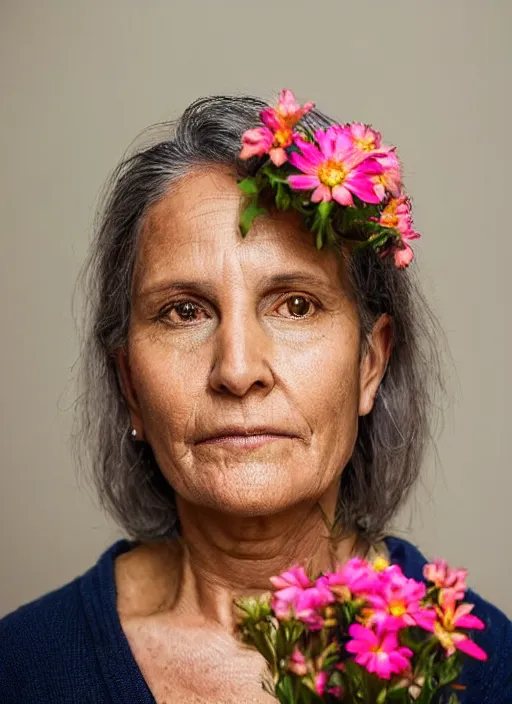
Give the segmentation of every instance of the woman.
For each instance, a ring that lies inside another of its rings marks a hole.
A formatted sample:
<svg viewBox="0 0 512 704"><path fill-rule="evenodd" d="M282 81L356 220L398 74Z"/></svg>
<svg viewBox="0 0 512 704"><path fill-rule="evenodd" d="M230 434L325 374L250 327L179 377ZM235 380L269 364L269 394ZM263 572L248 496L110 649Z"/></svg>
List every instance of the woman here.
<svg viewBox="0 0 512 704"><path fill-rule="evenodd" d="M409 269L398 269L368 247L350 255L346 247L316 249L298 213L273 209L254 220L244 241L240 236L239 217L245 201L236 179L254 173L256 158L239 159L242 135L254 126L265 104L253 98L209 98L193 103L166 138L126 159L115 172L87 269L88 334L83 351L83 388L79 400L78 444L89 454L101 500L132 540L116 542L84 576L5 617L0 623L0 700L4 703L60 702L261 703L275 700L261 688L265 664L258 654L241 647L235 636L233 597L268 591L269 577L298 562L318 573L355 556L382 555L401 565L407 575L421 580L424 558L410 543L394 538L381 538L417 477L429 431L439 372L434 322ZM512 625L501 612L472 593L476 614L488 624L478 641L489 653L488 663L469 662L462 679L469 691L460 700L479 704L512 702ZM332 122L309 106L303 122L312 130ZM338 528L329 536L325 518Z"/></svg>

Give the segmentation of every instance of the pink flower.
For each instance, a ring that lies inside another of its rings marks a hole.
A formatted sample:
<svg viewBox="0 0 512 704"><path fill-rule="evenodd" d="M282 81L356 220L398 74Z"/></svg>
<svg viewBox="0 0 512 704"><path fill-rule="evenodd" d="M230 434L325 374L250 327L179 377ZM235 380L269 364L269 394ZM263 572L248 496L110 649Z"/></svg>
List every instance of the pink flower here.
<svg viewBox="0 0 512 704"><path fill-rule="evenodd" d="M307 674L308 669L306 659L302 652L301 652L297 646L296 646L292 654L288 660L288 670L294 673L299 676L303 676Z"/></svg>
<svg viewBox="0 0 512 704"><path fill-rule="evenodd" d="M399 645L396 631L386 632L379 635L371 629L358 624L352 624L349 628L349 633L353 640L349 641L346 646L347 651L355 654L355 661L371 672L384 679L390 679L392 674L400 674L410 666L409 658L413 656L412 650Z"/></svg>
<svg viewBox="0 0 512 704"><path fill-rule="evenodd" d="M400 269L405 268L411 263L414 258L414 253L411 247L407 243L403 243L394 246L387 252L393 255L394 262L396 267Z"/></svg>
<svg viewBox="0 0 512 704"><path fill-rule="evenodd" d="M271 604L277 619L285 619L293 616L307 625L310 630L320 630L324 625L324 619L320 612L326 605L333 602L335 598L329 588L325 577L319 577L313 585L302 567L296 566L288 571L270 579L273 585L278 588L273 597Z"/></svg>
<svg viewBox="0 0 512 704"><path fill-rule="evenodd" d="M271 107L267 108L261 112L261 118L265 125L275 132L282 129L293 129L303 116L315 106L313 102L305 103L302 107L298 104L292 91L288 89L283 89L280 94L276 108Z"/></svg>
<svg viewBox="0 0 512 704"><path fill-rule="evenodd" d="M381 133L374 130L368 125L357 122L346 124L343 128L347 133L350 138L355 149L365 152L370 152L381 149ZM389 149L388 147L384 147L385 151Z"/></svg>
<svg viewBox="0 0 512 704"><path fill-rule="evenodd" d="M343 691L340 686L335 686L327 687L327 685L330 675L331 674L325 671L321 671L315 675L314 680L314 684L316 693L323 697L326 691L330 694L338 698L341 698Z"/></svg>
<svg viewBox="0 0 512 704"><path fill-rule="evenodd" d="M294 603L295 617L306 624L310 630L319 630L323 628L324 624L324 619L320 612L329 604L335 601L335 597L329 588L325 577L321 577L316 580L315 586L304 590Z"/></svg>
<svg viewBox="0 0 512 704"><path fill-rule="evenodd" d="M380 582L380 577L371 564L366 561L359 558L354 558L350 560L335 573L328 573L325 575L329 587L334 588L338 586L346 586L356 598L371 593L376 589Z"/></svg>
<svg viewBox="0 0 512 704"><path fill-rule="evenodd" d="M402 184L401 167L394 147L383 145L381 133L362 123L355 122L345 125L342 129L349 137L355 150L368 156L372 156L382 167L382 172L373 176L375 191L381 200L385 199L386 192L396 197L400 194Z"/></svg>
<svg viewBox="0 0 512 704"><path fill-rule="evenodd" d="M328 693L332 695L338 699L341 699L343 695L343 691L341 687L342 686L333 686L328 688Z"/></svg>
<svg viewBox="0 0 512 704"><path fill-rule="evenodd" d="M394 197L398 197L402 189L402 176L400 163L393 148L384 155L376 157L376 159L383 169L382 173L374 176L374 187L377 194L380 195L383 200L387 192Z"/></svg>
<svg viewBox="0 0 512 704"><path fill-rule="evenodd" d="M367 621L367 625L375 625L378 631L389 630L397 630L410 626L419 626L431 632L434 630L434 623L436 619L436 612L431 608L424 608L421 603L426 593L425 584L406 577L398 566L391 566L382 573L380 588L378 592L367 596L367 600L372 608L363 610Z"/></svg>
<svg viewBox="0 0 512 704"><path fill-rule="evenodd" d="M324 694L328 679L328 672L322 671L315 675L314 682L315 690L321 697Z"/></svg>
<svg viewBox="0 0 512 704"><path fill-rule="evenodd" d="M270 580L274 587L281 590L291 587L302 589L312 586L312 584L303 567L298 565L294 565L288 570L280 574L281 575L271 577Z"/></svg>
<svg viewBox="0 0 512 704"><path fill-rule="evenodd" d="M397 198L391 198L386 205L381 214L378 222L384 227L396 230L404 240L412 240L421 237L418 233L414 231L412 220L411 204L409 199L406 195L402 195Z"/></svg>
<svg viewBox="0 0 512 704"><path fill-rule="evenodd" d="M314 107L314 103L309 102L300 107L296 101L294 94L286 89L280 92L277 108L270 107L263 110L260 115L265 126L246 131L242 138L243 146L240 155L240 159L248 159L254 156L261 156L268 153L273 163L279 167L288 160L286 149L293 143L294 127L303 116Z"/></svg>
<svg viewBox="0 0 512 704"><path fill-rule="evenodd" d="M290 617L295 609L296 603L304 590L312 585L311 581L306 574L303 567L296 565L277 576L271 577L270 581L277 590L274 594L271 605L278 619L285 619Z"/></svg>
<svg viewBox="0 0 512 704"><path fill-rule="evenodd" d="M437 560L433 563L424 565L423 573L425 578L431 582L438 588L445 591L449 590L455 600L462 600L467 589L466 582L467 570L461 569L451 569L445 560Z"/></svg>
<svg viewBox="0 0 512 704"><path fill-rule="evenodd" d="M314 202L329 201L333 199L344 206L354 206L353 194L368 204L381 202L381 195L376 192L373 177L383 172L383 168L375 158L370 158L365 154L354 149L351 139L343 129L331 127L326 130L318 130L315 134L317 145L307 142L296 135L295 142L300 149L300 153L294 151L290 156L290 162L304 174L290 175L288 180L292 188L299 190L307 190L314 189L310 199Z"/></svg>
<svg viewBox="0 0 512 704"><path fill-rule="evenodd" d="M382 257L388 254L393 254L395 266L399 268L403 268L409 265L414 257L414 252L406 240L413 240L421 237L413 228L410 200L404 194L396 198L391 198L380 215L379 224L385 227L395 230L399 236L398 241L393 246L382 253Z"/></svg>
<svg viewBox="0 0 512 704"><path fill-rule="evenodd" d="M456 607L456 602L448 591L441 599L441 606L436 608L439 619L435 624L434 632L449 658L457 649L479 660L487 660L487 654L466 635L455 630L457 628L482 630L486 625L478 618L469 614L474 609L474 604L464 603Z"/></svg>
<svg viewBox="0 0 512 704"><path fill-rule="evenodd" d="M266 127L257 128L248 130L243 134L242 141L242 149L239 156L243 160L248 159L254 156L261 156L268 153L273 143L274 137L272 132Z"/></svg>

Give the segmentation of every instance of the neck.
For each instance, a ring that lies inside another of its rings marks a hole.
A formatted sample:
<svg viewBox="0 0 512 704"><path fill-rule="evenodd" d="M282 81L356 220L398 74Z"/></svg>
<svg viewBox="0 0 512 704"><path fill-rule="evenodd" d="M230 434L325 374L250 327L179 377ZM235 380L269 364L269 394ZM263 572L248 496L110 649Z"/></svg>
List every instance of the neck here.
<svg viewBox="0 0 512 704"><path fill-rule="evenodd" d="M200 509L178 498L182 545L181 566L182 582L179 601L209 621L217 622L230 630L234 628L233 599L237 597L262 594L272 588L269 578L296 564L301 564L313 576L322 571L333 570L354 554L356 541L354 536L333 541L329 536L329 529L325 519L332 524L337 491L336 487L319 502L302 503L273 516L247 517L227 516L207 507Z"/></svg>

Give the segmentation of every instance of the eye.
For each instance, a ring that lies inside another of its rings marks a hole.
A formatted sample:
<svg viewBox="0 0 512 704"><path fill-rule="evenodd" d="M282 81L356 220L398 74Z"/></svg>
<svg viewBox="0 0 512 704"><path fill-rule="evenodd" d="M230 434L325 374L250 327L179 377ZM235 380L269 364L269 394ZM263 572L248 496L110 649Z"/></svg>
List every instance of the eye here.
<svg viewBox="0 0 512 704"><path fill-rule="evenodd" d="M194 302L189 300L179 301L164 310L161 315L162 318L167 317L172 322L178 324L200 320L202 314L206 316L205 312L199 305Z"/></svg>
<svg viewBox="0 0 512 704"><path fill-rule="evenodd" d="M285 300L277 309L279 313L286 316L284 317L301 318L310 317L315 312L316 308L312 300L302 295L292 295Z"/></svg>

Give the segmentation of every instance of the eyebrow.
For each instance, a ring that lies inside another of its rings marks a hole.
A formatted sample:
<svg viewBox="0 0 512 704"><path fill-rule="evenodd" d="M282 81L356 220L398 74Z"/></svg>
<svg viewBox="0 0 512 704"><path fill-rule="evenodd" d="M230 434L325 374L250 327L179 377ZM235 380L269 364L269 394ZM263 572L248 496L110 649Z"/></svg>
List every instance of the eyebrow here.
<svg viewBox="0 0 512 704"><path fill-rule="evenodd" d="M278 288L293 285L311 285L321 289L326 292L333 292L333 287L326 278L301 270L265 276L261 279L261 288L266 289ZM215 298L215 287L209 282L196 279L194 280L165 280L149 286L143 289L140 293L140 298L149 298L163 292L184 291L184 290L193 291L211 298Z"/></svg>
<svg viewBox="0 0 512 704"><path fill-rule="evenodd" d="M139 294L140 298L149 298L160 293L187 290L194 290L210 296L214 296L214 287L206 281L196 280L165 280L143 289Z"/></svg>

